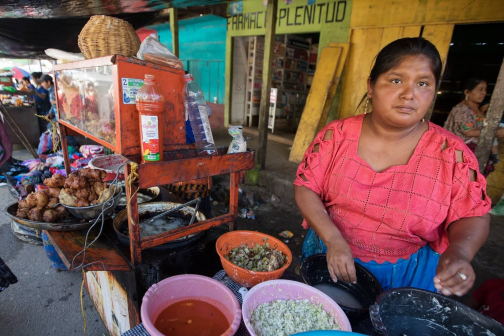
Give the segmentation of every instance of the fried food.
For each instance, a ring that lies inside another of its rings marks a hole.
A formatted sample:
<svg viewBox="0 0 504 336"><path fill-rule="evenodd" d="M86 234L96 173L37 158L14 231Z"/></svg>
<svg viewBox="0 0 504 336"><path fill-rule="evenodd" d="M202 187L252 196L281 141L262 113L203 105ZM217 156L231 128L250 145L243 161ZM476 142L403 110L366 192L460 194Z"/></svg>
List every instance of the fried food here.
<svg viewBox="0 0 504 336"><path fill-rule="evenodd" d="M26 199L26 202L29 208L31 208L36 207L37 203L37 198L35 193L31 193L33 194L29 194Z"/></svg>
<svg viewBox="0 0 504 336"><path fill-rule="evenodd" d="M76 205L75 206L76 197L68 193L66 188L64 189L62 189L59 196L60 203L65 205L68 206L75 207Z"/></svg>
<svg viewBox="0 0 504 336"><path fill-rule="evenodd" d="M48 209L43 212L43 221L46 222L51 223L55 222L58 218L58 212L54 211L56 210Z"/></svg>
<svg viewBox="0 0 504 336"><path fill-rule="evenodd" d="M102 191L106 189L107 187L107 183L105 182L94 182L93 187L94 192L98 195L100 195Z"/></svg>
<svg viewBox="0 0 504 336"><path fill-rule="evenodd" d="M74 181L77 177L73 175L70 175L66 180L64 184L64 188L67 189L67 188L71 188L71 186Z"/></svg>
<svg viewBox="0 0 504 336"><path fill-rule="evenodd" d="M42 209L36 208L34 208L29 211L28 216L29 219L35 221L39 221L39 222L43 220Z"/></svg>
<svg viewBox="0 0 504 336"><path fill-rule="evenodd" d="M49 191L51 199L53 197L58 198L61 190L61 188L50 188Z"/></svg>
<svg viewBox="0 0 504 336"><path fill-rule="evenodd" d="M91 204L95 204L93 202L97 200L98 198L98 196L96 192L92 189L89 190L89 195L87 199Z"/></svg>
<svg viewBox="0 0 504 336"><path fill-rule="evenodd" d="M50 197L49 202L46 207L50 209L54 208L55 205L59 203L59 199L57 198L51 198Z"/></svg>
<svg viewBox="0 0 504 336"><path fill-rule="evenodd" d="M75 197L79 199L85 199L87 200L89 196L90 192L90 188L88 187L89 188L79 189L74 193L74 195Z"/></svg>
<svg viewBox="0 0 504 336"><path fill-rule="evenodd" d="M86 207L90 205L90 203L86 200L88 199L78 198L77 198L75 202L75 206L78 207Z"/></svg>
<svg viewBox="0 0 504 336"><path fill-rule="evenodd" d="M43 209L49 202L49 198L47 193L42 190L36 193L35 193L37 201L36 203L36 207L40 209Z"/></svg>
<svg viewBox="0 0 504 336"><path fill-rule="evenodd" d="M54 210L58 213L59 218L64 218L68 216L68 212L66 208L62 205L58 205Z"/></svg>
<svg viewBox="0 0 504 336"><path fill-rule="evenodd" d="M43 183L47 186L51 188L60 188L64 187L65 183L65 179L66 180L64 176L60 174L54 174L51 178L45 179Z"/></svg>
<svg viewBox="0 0 504 336"><path fill-rule="evenodd" d="M30 211L30 208L18 208L17 213L16 211L16 216L23 219L27 219Z"/></svg>
<svg viewBox="0 0 504 336"><path fill-rule="evenodd" d="M96 169L85 168L78 171L78 176L87 178L89 180L99 181L103 180L106 176L106 172L104 170Z"/></svg>
<svg viewBox="0 0 504 336"><path fill-rule="evenodd" d="M28 204L26 200L22 200L18 202L18 209L29 209L31 208Z"/></svg>
<svg viewBox="0 0 504 336"><path fill-rule="evenodd" d="M83 177L78 177L74 179L70 187L70 188L75 189L83 189L89 187L89 184L87 180Z"/></svg>

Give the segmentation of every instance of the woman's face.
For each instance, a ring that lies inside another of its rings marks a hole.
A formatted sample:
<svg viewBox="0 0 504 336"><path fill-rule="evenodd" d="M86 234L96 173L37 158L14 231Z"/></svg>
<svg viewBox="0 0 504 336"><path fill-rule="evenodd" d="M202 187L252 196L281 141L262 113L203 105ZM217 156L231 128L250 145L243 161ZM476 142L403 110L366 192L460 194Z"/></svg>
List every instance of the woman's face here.
<svg viewBox="0 0 504 336"><path fill-rule="evenodd" d="M28 80L22 80L22 84L27 87L30 85L30 81Z"/></svg>
<svg viewBox="0 0 504 336"><path fill-rule="evenodd" d="M467 95L467 100L469 100L475 103L480 104L484 99L486 95L487 91L487 83L485 82L480 82L472 91L466 90L463 92Z"/></svg>
<svg viewBox="0 0 504 336"><path fill-rule="evenodd" d="M47 88L48 90L51 86L50 82L46 81L42 81L41 84L42 87L47 90Z"/></svg>
<svg viewBox="0 0 504 336"><path fill-rule="evenodd" d="M373 112L382 120L393 127L406 127L414 125L423 118L434 98L436 90L436 84L435 77L431 69L429 59L424 56L421 55L417 56L408 56L403 59L399 65L380 75L373 85L368 79L368 97L372 99Z"/></svg>

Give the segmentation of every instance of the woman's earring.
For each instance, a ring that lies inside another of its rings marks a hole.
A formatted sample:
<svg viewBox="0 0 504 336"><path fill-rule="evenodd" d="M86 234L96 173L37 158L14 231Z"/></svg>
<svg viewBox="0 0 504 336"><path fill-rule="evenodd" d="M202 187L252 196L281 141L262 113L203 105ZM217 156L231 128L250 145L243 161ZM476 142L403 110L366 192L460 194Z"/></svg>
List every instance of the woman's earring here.
<svg viewBox="0 0 504 336"><path fill-rule="evenodd" d="M425 120L426 119L422 118L422 122L425 122Z"/></svg>
<svg viewBox="0 0 504 336"><path fill-rule="evenodd" d="M468 95L466 95L465 98L466 102L468 99Z"/></svg>
<svg viewBox="0 0 504 336"><path fill-rule="evenodd" d="M366 100L364 108L365 114L369 113L368 112L368 110L369 100L370 102L369 97L367 97Z"/></svg>

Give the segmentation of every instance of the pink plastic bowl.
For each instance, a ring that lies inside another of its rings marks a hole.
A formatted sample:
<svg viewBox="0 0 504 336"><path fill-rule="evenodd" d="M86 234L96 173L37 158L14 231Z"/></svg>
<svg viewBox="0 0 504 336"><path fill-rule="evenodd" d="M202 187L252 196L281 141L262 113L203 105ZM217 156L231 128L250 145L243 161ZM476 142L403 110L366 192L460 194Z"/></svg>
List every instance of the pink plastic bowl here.
<svg viewBox="0 0 504 336"><path fill-rule="evenodd" d="M350 323L347 317L341 308L330 297L318 290L308 285L299 282L287 280L272 280L258 284L251 289L244 298L242 314L247 329L252 336L256 335L250 321L254 310L261 304L278 300L298 300L307 299L311 302L317 304L321 304L325 310L338 321L342 331L352 331Z"/></svg>
<svg viewBox="0 0 504 336"><path fill-rule="evenodd" d="M117 172L117 168L128 160L128 159L118 154L111 154L113 155L108 155L97 157L91 160L88 164L89 168L105 170L107 174L106 178L103 180L106 182L114 180ZM118 179L124 180L124 166L119 171Z"/></svg>
<svg viewBox="0 0 504 336"><path fill-rule="evenodd" d="M219 308L229 321L231 327L222 335L231 336L238 330L241 320L241 312L240 305L236 297L230 289L218 281L208 277L197 275L188 274L170 277L158 283L151 286L143 298L141 309L141 318L145 328L151 336L165 336L154 327L154 322L163 309L174 303L185 300L191 299L201 300L209 303Z"/></svg>

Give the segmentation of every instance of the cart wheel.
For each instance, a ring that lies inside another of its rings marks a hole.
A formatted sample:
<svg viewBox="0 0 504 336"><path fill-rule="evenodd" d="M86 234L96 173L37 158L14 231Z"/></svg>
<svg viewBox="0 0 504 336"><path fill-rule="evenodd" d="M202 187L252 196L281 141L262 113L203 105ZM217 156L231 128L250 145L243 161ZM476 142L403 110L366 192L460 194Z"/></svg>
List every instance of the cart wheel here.
<svg viewBox="0 0 504 336"><path fill-rule="evenodd" d="M5 177L8 188L11 194L15 199L19 199L20 195L16 188L15 187L16 184L14 179L12 177L5 173L3 173L4 178Z"/></svg>

